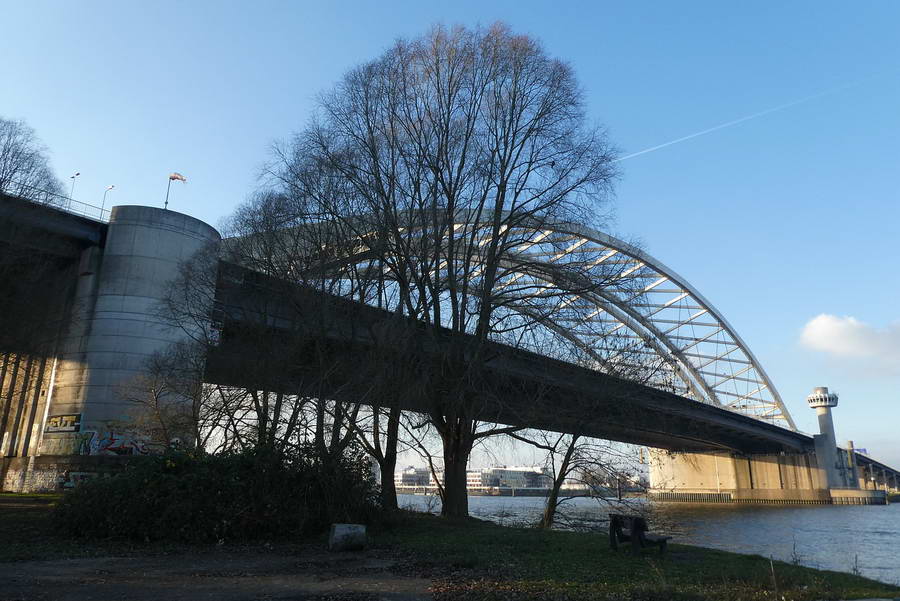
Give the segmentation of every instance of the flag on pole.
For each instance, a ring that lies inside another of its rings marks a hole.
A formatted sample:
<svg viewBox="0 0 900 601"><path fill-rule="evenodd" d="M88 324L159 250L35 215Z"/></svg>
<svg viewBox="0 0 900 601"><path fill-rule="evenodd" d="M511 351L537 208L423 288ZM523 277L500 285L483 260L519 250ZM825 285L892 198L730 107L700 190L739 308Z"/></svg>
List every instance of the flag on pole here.
<svg viewBox="0 0 900 601"><path fill-rule="evenodd" d="M180 181L186 184L187 180L182 174L176 172L172 172L169 176L167 186L167 190L166 197L164 205L164 209L167 209L170 190L172 181Z"/></svg>

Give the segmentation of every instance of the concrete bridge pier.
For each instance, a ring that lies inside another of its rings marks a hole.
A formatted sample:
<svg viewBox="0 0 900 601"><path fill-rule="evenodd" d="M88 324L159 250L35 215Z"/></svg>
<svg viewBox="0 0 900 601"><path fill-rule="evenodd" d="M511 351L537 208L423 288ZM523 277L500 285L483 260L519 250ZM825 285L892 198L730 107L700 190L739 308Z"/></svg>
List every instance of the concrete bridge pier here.
<svg viewBox="0 0 900 601"><path fill-rule="evenodd" d="M816 410L821 434L814 435L811 448L785 451L769 455L757 454L744 455L725 451L704 453L654 453L651 465L651 498L672 501L781 504L885 504L887 490L879 490L872 463L857 467L857 456L851 440L846 451L836 446L831 409L838 405L838 395L818 386L807 398L809 406ZM883 470L882 479L886 486L886 474Z"/></svg>
<svg viewBox="0 0 900 601"><path fill-rule="evenodd" d="M69 312L68 324L54 345L55 352L42 360L52 368L4 362L2 369L40 374L42 394L19 405L24 412L35 415L32 436L27 446L7 446L0 469L4 490L26 491L55 489L60 473L74 479L120 456L147 453L146 440L128 431L127 424L136 405L127 398L126 388L145 372L146 362L153 354L186 337L183 331L166 326L158 315L159 306L184 261L221 238L214 228L192 217L163 209L140 206L114 206L104 240L83 250L78 260L77 280ZM28 374L4 379L3 394L12 395L14 388L6 382L36 377Z"/></svg>
<svg viewBox="0 0 900 601"><path fill-rule="evenodd" d="M673 453L662 451L651 451L650 479L651 483L650 497L657 500L702 503L787 504L884 504L886 492L869 487L829 487L828 471L820 465L815 449L804 452L744 455L725 451L705 453Z"/></svg>

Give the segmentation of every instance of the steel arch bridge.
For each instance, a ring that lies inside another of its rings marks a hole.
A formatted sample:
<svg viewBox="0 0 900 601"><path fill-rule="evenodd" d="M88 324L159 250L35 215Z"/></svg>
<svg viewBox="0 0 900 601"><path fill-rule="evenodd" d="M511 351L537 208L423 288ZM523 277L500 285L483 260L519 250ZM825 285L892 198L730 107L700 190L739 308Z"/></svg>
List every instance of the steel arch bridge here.
<svg viewBox="0 0 900 601"><path fill-rule="evenodd" d="M662 359L676 377L675 391L698 401L727 408L796 431L796 426L774 385L753 353L721 313L701 294L682 277L660 261L626 242L589 228L569 224L557 226L551 234L571 239L567 252L600 253L602 260L618 260L636 285L623 290L614 286L589 297L597 306L598 315L609 314L613 330L623 330L623 336L643 342L644 349L631 352L655 354Z"/></svg>
<svg viewBox="0 0 900 601"><path fill-rule="evenodd" d="M796 426L776 388L752 352L720 312L688 282L665 264L627 242L576 223L543 222L503 225L509 248L500 266L494 292L507 313L499 319L509 319L511 314L541 325L545 333L576 348L580 357L577 362L620 375L635 366L657 365L652 376L643 376L646 384L796 431ZM493 236L490 224L480 223L467 212L459 214L443 236L467 237L475 242L474 248L486 246ZM372 263L368 235L360 235L354 250L344 260L349 264ZM546 336L516 342L539 353L553 355ZM410 220L406 233L418 229L425 240L430 228ZM446 268L446 260L432 266L436 275ZM467 275L476 280L481 272L477 268Z"/></svg>

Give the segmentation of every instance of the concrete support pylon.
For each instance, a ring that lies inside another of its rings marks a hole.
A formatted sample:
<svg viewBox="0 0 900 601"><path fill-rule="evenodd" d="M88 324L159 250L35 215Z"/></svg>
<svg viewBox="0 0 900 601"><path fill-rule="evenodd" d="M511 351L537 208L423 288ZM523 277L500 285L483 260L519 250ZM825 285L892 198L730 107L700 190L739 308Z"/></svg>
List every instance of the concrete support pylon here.
<svg viewBox="0 0 900 601"><path fill-rule="evenodd" d="M147 360L173 343L187 338L184 332L166 325L159 315L160 305L167 293L170 283L179 273L182 264L204 248L219 241L221 237L214 228L190 216L158 208L142 206L117 206L112 209L105 246L88 249L82 259L78 321L61 354L50 414L78 415L80 420L79 432L60 432L45 435L41 451L45 455L98 454L97 444L110 429L107 424L125 419L129 405L123 398L123 387L144 372Z"/></svg>
<svg viewBox="0 0 900 601"><path fill-rule="evenodd" d="M859 476L854 443L851 439L847 444L848 448L847 453L847 467L848 475L847 479L850 485L857 488L859 481Z"/></svg>

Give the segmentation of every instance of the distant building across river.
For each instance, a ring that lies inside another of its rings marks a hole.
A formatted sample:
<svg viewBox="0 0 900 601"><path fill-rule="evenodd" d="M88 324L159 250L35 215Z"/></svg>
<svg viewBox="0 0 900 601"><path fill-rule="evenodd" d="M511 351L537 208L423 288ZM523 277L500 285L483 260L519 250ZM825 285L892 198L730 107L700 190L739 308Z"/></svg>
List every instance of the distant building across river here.
<svg viewBox="0 0 900 601"><path fill-rule="evenodd" d="M470 494L503 495L545 495L551 487L553 478L552 473L548 468L533 466L497 466L488 468L467 470L467 489ZM431 493L437 490L439 481L443 482L443 469L437 469L433 471L429 468L411 466L395 473L395 484L399 492L408 492Z"/></svg>

